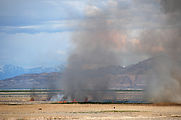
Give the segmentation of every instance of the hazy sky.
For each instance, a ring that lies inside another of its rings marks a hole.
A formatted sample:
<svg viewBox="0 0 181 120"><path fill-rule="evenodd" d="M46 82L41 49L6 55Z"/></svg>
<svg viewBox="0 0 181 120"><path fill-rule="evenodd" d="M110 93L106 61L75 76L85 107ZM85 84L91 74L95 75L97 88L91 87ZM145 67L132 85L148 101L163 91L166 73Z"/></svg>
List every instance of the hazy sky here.
<svg viewBox="0 0 181 120"><path fill-rule="evenodd" d="M159 6L155 0L136 0L136 3L131 0L65 0L0 0L0 65L7 64L13 64L21 66L29 67L42 65L43 66L52 66L61 64L66 62L66 59L69 54L71 47L71 36L72 32L76 31L80 31L79 26L81 22L85 17L92 19L94 15L97 12L102 10L109 9L110 13L114 13L114 8L118 8L121 13L110 18L108 18L112 21L120 21L120 24L126 24L126 27L120 29L126 29L129 33L130 40L137 37L138 34L142 29L149 28L151 29L157 27L159 22L157 18L161 16L158 10ZM119 26L116 27L119 29Z"/></svg>

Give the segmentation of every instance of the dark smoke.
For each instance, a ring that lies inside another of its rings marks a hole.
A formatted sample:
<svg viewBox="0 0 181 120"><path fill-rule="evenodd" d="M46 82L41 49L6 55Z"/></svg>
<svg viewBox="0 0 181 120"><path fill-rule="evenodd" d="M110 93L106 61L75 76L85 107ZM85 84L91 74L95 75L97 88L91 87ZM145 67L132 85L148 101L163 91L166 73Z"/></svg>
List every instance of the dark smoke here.
<svg viewBox="0 0 181 120"><path fill-rule="evenodd" d="M65 82L65 97L67 97L67 99L71 100L75 99L79 101L83 101L87 98L89 98L93 101L99 101L103 99L104 93L98 94L103 90L107 90L109 87L110 78L109 74L102 72L99 68L115 65L119 65L120 61L120 59L117 51L117 47L118 47L111 34L111 26L108 21L108 17L105 13L107 12L96 12L96 15L92 18L86 19L85 17L85 20L81 21L81 29L86 30L84 31L78 32L73 34L72 41L75 48L73 49L71 54L69 57L68 61L68 65L63 77L63 78Z"/></svg>
<svg viewBox="0 0 181 120"><path fill-rule="evenodd" d="M181 103L181 39L181 0L155 0L151 1L145 0L136 0L127 5L121 5L119 1L109 0L113 3L118 4L116 8L112 8L111 5L101 10L96 11L92 17L85 18L79 25L80 31L75 32L73 35L72 40L74 47L70 56L69 56L67 69L65 71L63 76L64 82L65 97L71 100L75 99L79 101L83 101L87 98L90 98L94 101L99 101L103 99L105 94L99 92L101 91L109 89L110 79L110 75L101 71L100 67L106 67L114 65L119 65L123 61L130 61L130 58L134 60L138 57L143 56L154 57L153 68L146 74L148 82L146 93L149 99L154 102L174 102ZM129 33L130 29L134 29L136 28L142 28L142 31L135 42L132 41ZM119 38L117 42L113 34L115 31L119 31L120 36L125 35L128 39ZM148 19L153 19L154 25L152 26L147 23L141 24L144 20L142 19L150 20ZM151 13L155 15L150 14L150 8L154 8ZM141 9L145 7L151 7L146 9Z"/></svg>
<svg viewBox="0 0 181 120"><path fill-rule="evenodd" d="M146 53L152 56L155 56L162 55L156 59L155 60L153 65L154 69L147 74L147 79L149 80L148 85L147 94L150 99L154 102L172 102L181 103L181 55L181 25L181 9L180 4L181 6L181 1L179 0L161 0L161 9L163 13L162 13L165 17L164 21L162 21L161 28L163 28L158 30L144 31L141 35L141 44L145 46L145 49ZM155 48L155 51L152 50Z"/></svg>

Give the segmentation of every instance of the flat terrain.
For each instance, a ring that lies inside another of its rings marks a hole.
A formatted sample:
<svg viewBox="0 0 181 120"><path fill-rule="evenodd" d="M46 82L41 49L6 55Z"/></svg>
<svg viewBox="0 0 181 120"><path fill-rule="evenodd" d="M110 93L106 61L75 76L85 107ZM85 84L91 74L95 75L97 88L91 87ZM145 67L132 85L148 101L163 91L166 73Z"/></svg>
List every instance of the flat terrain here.
<svg viewBox="0 0 181 120"><path fill-rule="evenodd" d="M22 120L26 119L37 120L68 120L123 120L127 119L140 120L148 119L161 120L171 120L169 119L176 120L181 120L181 106L179 105L170 105L166 104L162 105L150 104L33 104L29 105L0 105L0 120Z"/></svg>

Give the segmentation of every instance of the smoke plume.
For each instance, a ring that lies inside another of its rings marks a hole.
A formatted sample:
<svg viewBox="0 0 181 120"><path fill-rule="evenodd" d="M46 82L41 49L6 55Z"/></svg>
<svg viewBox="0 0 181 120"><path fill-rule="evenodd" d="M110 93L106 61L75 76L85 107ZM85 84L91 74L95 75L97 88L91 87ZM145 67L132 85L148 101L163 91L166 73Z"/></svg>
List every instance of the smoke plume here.
<svg viewBox="0 0 181 120"><path fill-rule="evenodd" d="M181 21L181 1L179 0L161 0L161 7L162 13L165 19L163 20L161 25L161 29L154 30L148 31L148 30L143 32L140 36L140 38L141 44L145 46L144 51L151 56L160 56L155 59L155 60L153 64L154 68L153 70L148 72L147 77L148 81L148 85L147 94L151 101L156 102L172 102L181 103L181 71L181 27L180 29Z"/></svg>
<svg viewBox="0 0 181 120"><path fill-rule="evenodd" d="M98 94L103 90L107 90L109 87L110 78L109 74L102 72L100 68L114 65L118 65L120 64L120 60L117 49L119 47L112 34L112 27L109 23L108 18L109 16L104 12L100 11L96 11L95 15L93 17L89 18L85 18L85 20L81 21L80 26L83 31L75 32L73 35L72 40L74 47L71 54L68 59L68 65L66 70L64 73L63 78L65 82L65 88L64 88L67 99L71 100L75 99L79 101L83 101L87 98L89 98L93 101L99 101L103 99L104 93Z"/></svg>
<svg viewBox="0 0 181 120"><path fill-rule="evenodd" d="M110 79L110 75L106 73L102 72L100 68L115 65L119 65L125 61L127 62L131 60L136 61L138 57L141 59L146 57L154 57L153 69L147 72L146 74L148 82L146 90L147 97L154 102L174 102L181 103L181 55L181 6L181 0L155 0L151 1L141 0L137 0L133 1L128 4L122 5L120 1L109 0L110 2L108 6L103 9L94 8L94 10L87 12L90 16L81 21L79 25L80 29L72 35L72 40L74 47L68 59L68 65L63 75L64 83L65 97L71 100L75 99L79 101L83 101L87 98L90 98L94 101L100 101L104 96L103 92L99 95L100 91L109 89ZM136 38L132 38L131 29L136 31L138 36ZM137 28L141 29L142 32L138 32ZM149 20L154 21L153 24ZM110 6L114 4L114 7Z"/></svg>

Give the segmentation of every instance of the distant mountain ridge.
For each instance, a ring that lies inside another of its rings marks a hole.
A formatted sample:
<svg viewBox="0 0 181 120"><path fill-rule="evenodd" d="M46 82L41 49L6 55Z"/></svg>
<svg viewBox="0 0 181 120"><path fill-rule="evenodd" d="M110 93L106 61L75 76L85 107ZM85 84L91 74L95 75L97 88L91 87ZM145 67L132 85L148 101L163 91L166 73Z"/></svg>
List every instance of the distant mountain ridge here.
<svg viewBox="0 0 181 120"><path fill-rule="evenodd" d="M64 69L64 65L58 66L60 67L54 67L56 68L52 67L39 67L29 68L25 68L9 64L8 65L4 65L0 67L0 80L1 80L17 76L25 74L41 73L46 73L55 72L62 71Z"/></svg>
<svg viewBox="0 0 181 120"><path fill-rule="evenodd" d="M145 73L148 71L152 69L154 59L152 58L145 60L140 62L136 64L131 65L126 67L116 66L111 66L100 68L98 70L107 74L110 75L111 80L110 83L110 89L144 89L145 83L146 85ZM57 86L61 88L63 83L61 77L62 79L62 72L51 72L47 73L42 73L30 74L26 74L18 76L3 80L0 80L0 87L1 89L12 88L31 88L29 89L38 88L52 88L56 89L58 87ZM19 71L21 70L19 67ZM96 72L96 71L97 70L93 71Z"/></svg>
<svg viewBox="0 0 181 120"><path fill-rule="evenodd" d="M52 72L50 73L41 73L29 74L25 74L11 78L3 80L0 80L0 88L3 89L18 89L16 88L24 89L29 88L27 89L42 88L53 88L58 82L60 78L61 80L61 74L57 72Z"/></svg>

